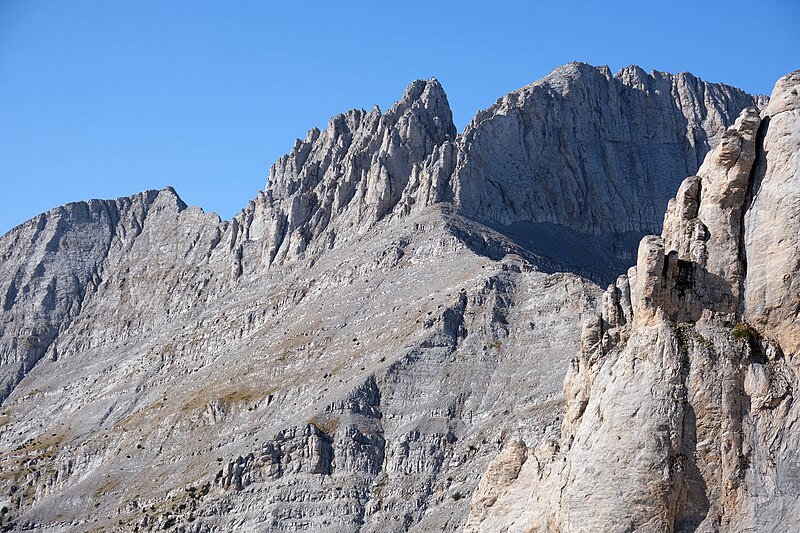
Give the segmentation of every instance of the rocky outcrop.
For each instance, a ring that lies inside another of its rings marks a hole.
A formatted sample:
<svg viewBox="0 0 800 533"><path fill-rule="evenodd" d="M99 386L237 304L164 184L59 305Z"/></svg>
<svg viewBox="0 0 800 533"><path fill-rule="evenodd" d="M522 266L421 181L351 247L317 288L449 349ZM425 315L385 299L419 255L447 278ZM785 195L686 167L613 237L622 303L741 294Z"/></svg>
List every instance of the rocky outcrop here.
<svg viewBox="0 0 800 533"><path fill-rule="evenodd" d="M332 119L326 131L313 130L272 167L267 189L236 221L242 228L241 246L260 258L256 265L315 255L339 240L362 234L375 222L391 214L402 216L434 204L453 205L459 214L488 225L510 238L542 265L555 264L554 270L570 269L599 280L633 261L631 253L642 234L659 230L665 204L684 175L695 173L704 156L743 108L765 102L730 86L706 83L688 74L647 73L632 66L612 76L608 68L572 63L555 71L544 79L503 97L496 105L478 114L461 135L457 135L445 94L436 79L411 84L400 101L383 116L378 109L352 111ZM262 241L255 248L250 241Z"/></svg>
<svg viewBox="0 0 800 533"><path fill-rule="evenodd" d="M744 220L745 231L743 236L747 274L744 291L744 318L758 329L777 341L790 353L797 353L800 348L800 333L797 326L797 318L800 311L800 250L797 235L800 218L800 182L798 178L800 137L797 124L800 119L800 100L797 95L800 84L800 75L796 72L778 80L771 104L765 109L763 146L753 170L752 198Z"/></svg>
<svg viewBox="0 0 800 533"><path fill-rule="evenodd" d="M374 223L391 213L400 200L415 168L443 143L457 137L446 95L436 78L428 81L416 81L407 88L402 99L383 115L377 106L370 111L354 110L332 118L326 131L312 129L304 141L298 140L291 152L272 166L265 192L238 218L245 229L243 241L263 241L263 262L268 265L276 261L291 260L305 255L309 246L315 251L329 249L336 241L361 235Z"/></svg>
<svg viewBox="0 0 800 533"><path fill-rule="evenodd" d="M498 521L507 530L560 531L760 531L792 530L799 526L796 446L800 437L792 428L800 413L793 399L800 381L796 363L798 326L788 268L795 268L798 255L798 185L800 181L798 95L800 75L795 72L779 80L763 117L754 109L745 109L694 176L686 179L667 208L662 236L642 239L636 266L607 290L599 315L584 324L581 354L573 363L564 382L566 413L560 440L528 455L543 461L531 480L502 488L508 494L528 493L528 508L489 513L472 528L494 530ZM763 305L766 293L776 300L774 307ZM771 202L769 220L765 215L765 199Z"/></svg>

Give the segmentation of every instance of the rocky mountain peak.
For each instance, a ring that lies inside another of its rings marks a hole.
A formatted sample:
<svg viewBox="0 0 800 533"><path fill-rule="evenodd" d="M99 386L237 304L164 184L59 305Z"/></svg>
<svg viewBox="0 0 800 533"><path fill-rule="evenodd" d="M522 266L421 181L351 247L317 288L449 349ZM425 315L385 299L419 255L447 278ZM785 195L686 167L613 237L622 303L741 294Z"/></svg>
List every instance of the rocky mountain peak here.
<svg viewBox="0 0 800 533"><path fill-rule="evenodd" d="M280 158L271 168L264 195L240 216L243 240L260 242L261 250L252 267L312 255L331 248L336 243L359 235L392 212L402 197L414 169L441 145L457 136L446 95L438 80L412 81L401 98L384 115L376 105L371 111L352 110L332 118L326 131L311 130L304 141L298 140L290 153Z"/></svg>
<svg viewBox="0 0 800 533"><path fill-rule="evenodd" d="M156 192L155 200L154 203L159 206L165 208L173 208L179 211L181 211L189 207L180 197L175 189L170 186L168 186Z"/></svg>
<svg viewBox="0 0 800 533"><path fill-rule="evenodd" d="M658 73L648 75L638 67L629 67L614 77L608 68L570 62L542 79L507 95L490 108L479 113L461 135L457 135L446 94L437 79L412 81L398 101L383 115L379 109L350 111L332 118L325 132L314 129L271 169L263 200L254 204L257 216L244 212L242 220L253 220L252 229L242 234L267 243L259 261L269 263L316 254L390 216L403 216L432 204L454 205L461 216L490 225L514 242L545 268L568 268L599 279L633 261L635 243L645 232L660 230L660 214L681 177L696 172L702 158L742 108L755 103L753 98L735 89L694 79L688 86L684 77ZM592 251L567 255L551 244L568 241L571 249Z"/></svg>
<svg viewBox="0 0 800 533"><path fill-rule="evenodd" d="M649 77L646 71L637 65L628 65L630 66L623 67L618 70L614 77L621 80L625 84L632 87L644 88Z"/></svg>
<svg viewBox="0 0 800 533"><path fill-rule="evenodd" d="M606 66L593 66L583 62L572 62L557 68L543 78L527 86L547 86L566 95L572 87L603 82L612 78L610 69Z"/></svg>
<svg viewBox="0 0 800 533"><path fill-rule="evenodd" d="M409 85L404 92L403 97L387 112L387 116L399 116L411 108L425 122L430 122L437 125L437 131L432 132L439 144L445 140L455 138L457 132L452 119L452 114L446 94L439 81L435 77L428 80L416 80Z"/></svg>
<svg viewBox="0 0 800 533"><path fill-rule="evenodd" d="M703 159L744 108L757 104L754 98L737 89L684 76L659 73L646 74L640 67L627 67L612 77L608 67L595 67L582 63L570 63L532 84L508 94L488 109L479 113L459 138L450 184L459 213L493 227L536 256L601 280L633 261L635 245L644 234L660 232L662 215L670 197L685 176L696 174ZM591 249L591 267L578 259ZM563 249L582 250L566 258Z"/></svg>

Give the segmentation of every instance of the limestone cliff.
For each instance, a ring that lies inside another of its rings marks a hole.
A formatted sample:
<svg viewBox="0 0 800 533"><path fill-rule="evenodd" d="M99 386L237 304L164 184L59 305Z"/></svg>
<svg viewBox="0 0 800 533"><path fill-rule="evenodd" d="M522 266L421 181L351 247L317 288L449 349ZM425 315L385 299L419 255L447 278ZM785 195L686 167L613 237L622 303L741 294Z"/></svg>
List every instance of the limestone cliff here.
<svg viewBox="0 0 800 533"><path fill-rule="evenodd" d="M800 528L798 435L794 428L800 412L794 398L800 384L797 272L800 244L800 70L779 79L766 110L746 109L702 163L697 175L685 179L667 208L662 235L642 239L636 265L608 288L602 300L601 313L584 324L580 356L574 360L564 381L565 417L560 438L527 453L517 461L511 481L474 495L468 531L792 531ZM486 493L502 495L487 506ZM502 453L494 463L508 463Z"/></svg>
<svg viewBox="0 0 800 533"><path fill-rule="evenodd" d="M544 268L576 271L602 281L634 261L631 252L644 234L660 230L661 216L668 200L683 177L696 172L705 155L744 107L763 104L764 98L754 98L730 86L706 83L689 74L646 73L634 65L612 75L608 68L573 63L557 69L543 79L507 95L490 108L479 113L454 142L446 142L425 163L416 180L428 201L452 201L460 214L498 230L532 254Z"/></svg>

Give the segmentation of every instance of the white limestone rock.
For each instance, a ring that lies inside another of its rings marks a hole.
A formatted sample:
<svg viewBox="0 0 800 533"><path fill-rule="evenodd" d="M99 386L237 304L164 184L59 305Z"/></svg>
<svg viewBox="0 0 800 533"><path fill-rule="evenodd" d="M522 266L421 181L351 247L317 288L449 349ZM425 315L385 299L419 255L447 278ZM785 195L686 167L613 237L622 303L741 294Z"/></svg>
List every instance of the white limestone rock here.
<svg viewBox="0 0 800 533"><path fill-rule="evenodd" d="M800 72L796 71L783 77L777 82L770 105L765 109L763 147L755 164L752 200L744 220L744 241L747 276L745 284L745 318L767 336L776 340L789 353L797 353L800 348L800 329L797 322L800 311L800 191L800 85Z"/></svg>
<svg viewBox="0 0 800 533"><path fill-rule="evenodd" d="M798 257L797 202L793 201L799 180L800 146L797 141L800 118L792 114L800 85L800 75L793 73L779 80L771 100L777 103L760 117L753 109L746 109L701 166L697 177L687 178L668 207L662 236L643 238L635 271L629 273L634 320L619 321L623 299L617 297L618 286L610 286L602 302L601 315L585 325L581 353L575 360L563 384L568 413L552 454L544 460L534 483L513 481L494 491L517 495L526 490L530 503L527 511L512 510L509 521L488 511L481 523L500 523L509 530L525 525L531 531L780 531L800 528L798 449L800 434L794 430L800 411L794 399L800 383L796 360L798 323L794 303L797 295L785 273L794 268ZM775 301L774 306L763 305L765 294Z"/></svg>

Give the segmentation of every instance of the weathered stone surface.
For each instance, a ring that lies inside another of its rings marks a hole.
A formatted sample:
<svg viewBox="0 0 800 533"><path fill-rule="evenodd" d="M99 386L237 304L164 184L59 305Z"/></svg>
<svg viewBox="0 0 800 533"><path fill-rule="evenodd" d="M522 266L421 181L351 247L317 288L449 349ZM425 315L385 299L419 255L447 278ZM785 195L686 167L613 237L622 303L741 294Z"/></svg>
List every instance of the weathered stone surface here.
<svg viewBox="0 0 800 533"><path fill-rule="evenodd" d="M196 208L188 208L170 188L159 191L150 191L114 201L95 200L67 205L41 215L11 231L0 240L4 268L0 270L0 286L3 290L3 322L0 326L0 363L3 369L1 398L5 398L19 381L46 352L56 359L60 352L53 343L81 311L83 307L106 281L107 270L115 268L121 257L125 257L132 277L145 277L160 269L170 270L173 278L186 277L180 266L201 269L206 258L202 256L219 242L219 218L213 215L204 215ZM150 319L137 311L129 290L127 296L105 304L116 312L115 318L121 321L127 314L140 322ZM119 282L131 286L124 274ZM184 301L181 306L197 304ZM164 241L164 235L170 235L169 241ZM159 241L155 248L151 239ZM159 290L151 286L143 290Z"/></svg>
<svg viewBox="0 0 800 533"><path fill-rule="evenodd" d="M521 441L513 441L504 448L490 464L486 472L482 477L472 498L470 508L470 515L465 526L464 531L475 531L478 527L485 526L486 518L490 508L496 515L501 509L495 505L505 496L505 491L518 479L528 458L527 446Z"/></svg>
<svg viewBox="0 0 800 533"><path fill-rule="evenodd" d="M383 115L377 106L370 111L356 110L332 118L326 131L310 130L305 141L298 140L291 152L280 159L271 169L266 190L239 218L245 230L243 241L263 241L263 262L268 265L277 261L290 260L331 248L337 240L353 238L363 234L375 222L390 214L401 198L414 169L443 143L456 137L456 131L445 93L436 79L416 81L407 88L402 99Z"/></svg>
<svg viewBox="0 0 800 533"><path fill-rule="evenodd" d="M607 67L594 67L581 63L571 63L530 85L506 95L488 110L480 111L451 148L447 143L424 164L418 179L428 201L453 201L460 214L493 227L538 257L547 258L557 270L569 269L606 283L635 261L636 244L645 233L659 232L665 206L684 176L696 173L707 152L721 140L723 133L745 107L764 104L764 99L755 98L727 85L705 83L690 74L645 73L640 67L630 66L613 75ZM451 174L450 182L441 177Z"/></svg>
<svg viewBox="0 0 800 533"><path fill-rule="evenodd" d="M668 200L683 177L696 173L707 152L744 108L756 104L754 98L729 86L705 83L688 73L673 75L657 72L648 75L639 67L628 67L613 75L607 67L596 68L579 62L561 67L543 79L503 97L492 107L479 113L459 139L462 146L453 184L461 211L472 218L508 225L519 222L552 223L595 236L660 231L660 219Z"/></svg>
<svg viewBox="0 0 800 533"><path fill-rule="evenodd" d="M548 448L534 481L514 479L493 491L516 496L527 494L528 508L483 512L483 524L495 524L494 530L569 531L778 531L800 528L798 457L799 434L794 430L800 411L794 399L800 380L796 365L798 321L793 304L797 295L784 273L798 261L797 201L800 117L791 115L800 85L800 75L793 73L779 80L772 97L776 112L767 107L762 119L753 108L745 110L702 164L697 176L686 179L667 208L663 235L643 238L636 268L628 273L633 303L633 320L622 320L626 308L623 279L606 291L599 314L584 325L581 354L573 362L565 380L566 415L559 439ZM762 305L765 293L776 299L775 307ZM770 201L771 215L767 218L765 201Z"/></svg>
<svg viewBox="0 0 800 533"><path fill-rule="evenodd" d="M800 329L797 324L800 306L800 206L800 74L795 72L780 79L776 85L771 105L765 109L763 148L755 165L751 196L752 200L744 220L745 227L744 240L747 275L745 286L745 318L770 337L778 341L788 352L795 353L800 349Z"/></svg>

